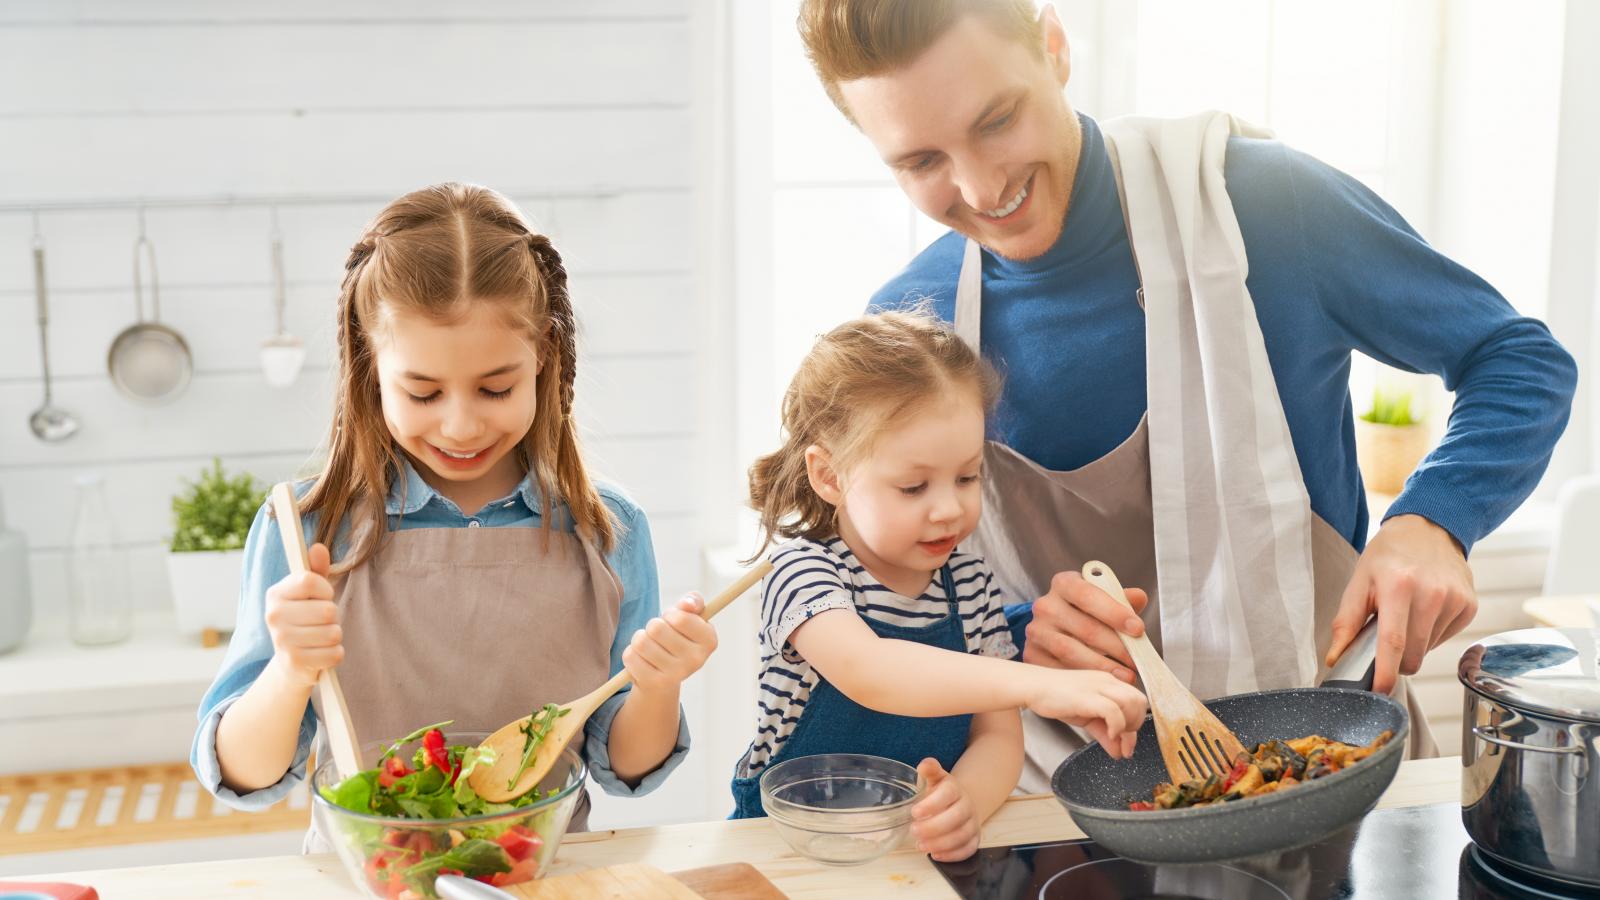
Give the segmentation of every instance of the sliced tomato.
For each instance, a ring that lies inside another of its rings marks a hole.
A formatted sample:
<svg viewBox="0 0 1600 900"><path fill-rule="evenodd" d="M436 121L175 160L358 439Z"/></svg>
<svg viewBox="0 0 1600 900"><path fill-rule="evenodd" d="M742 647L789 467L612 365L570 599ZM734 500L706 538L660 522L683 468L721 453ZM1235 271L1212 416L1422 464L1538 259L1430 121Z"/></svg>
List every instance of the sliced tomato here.
<svg viewBox="0 0 1600 900"><path fill-rule="evenodd" d="M513 826L495 839L513 862L518 862L537 855L542 846L542 840L538 834L525 826L519 824Z"/></svg>
<svg viewBox="0 0 1600 900"><path fill-rule="evenodd" d="M1241 754L1239 758L1235 761L1226 778L1223 785L1223 791L1225 792L1231 788L1248 770L1252 760L1247 756Z"/></svg>
<svg viewBox="0 0 1600 900"><path fill-rule="evenodd" d="M538 860L536 855L516 861L510 871L495 873L488 883L497 887L523 883L533 880L538 874Z"/></svg>
<svg viewBox="0 0 1600 900"><path fill-rule="evenodd" d="M392 756L386 759L378 777L379 784L386 788L390 787L400 778L409 775L413 772L405 763L397 757Z"/></svg>
<svg viewBox="0 0 1600 900"><path fill-rule="evenodd" d="M1156 808L1153 802L1147 801L1134 801L1129 804L1128 808L1132 811L1150 811Z"/></svg>

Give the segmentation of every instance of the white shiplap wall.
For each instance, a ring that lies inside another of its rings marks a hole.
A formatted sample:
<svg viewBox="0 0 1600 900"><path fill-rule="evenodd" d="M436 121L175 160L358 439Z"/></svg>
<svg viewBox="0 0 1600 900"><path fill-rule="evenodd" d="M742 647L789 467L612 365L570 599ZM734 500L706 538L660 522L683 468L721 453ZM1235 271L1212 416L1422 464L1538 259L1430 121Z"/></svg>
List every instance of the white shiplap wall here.
<svg viewBox="0 0 1600 900"><path fill-rule="evenodd" d="M51 355L57 402L81 417L83 431L62 445L38 442L25 421L41 400L28 213L0 211L0 487L9 519L27 533L38 617L61 616L77 473L103 472L117 528L131 555L135 606L156 609L170 602L162 558L171 495L214 456L272 482L304 465L328 424L334 303L345 253L381 202L347 202L352 196L388 197L447 178L486 184L509 193L566 256L582 327L578 404L596 467L633 492L651 518L664 591L670 596L699 585L694 445L701 412L693 386L703 358L693 329L700 303L691 287L696 193L691 162L691 39L688 0L465 0L447 6L421 2L141 2L23 0L0 4L0 205L73 201L79 208L42 212L51 294ZM149 200L145 220L160 263L162 320L183 334L194 351L196 375L187 393L168 407L137 407L115 393L105 373L105 352L116 333L134 320L130 262L138 215L118 201ZM286 246L289 329L310 345L306 368L292 389L270 389L260 377L255 352L272 327L267 205L184 203L218 196L298 198L278 211ZM644 803L599 810L604 823L701 817L706 786L694 776Z"/></svg>

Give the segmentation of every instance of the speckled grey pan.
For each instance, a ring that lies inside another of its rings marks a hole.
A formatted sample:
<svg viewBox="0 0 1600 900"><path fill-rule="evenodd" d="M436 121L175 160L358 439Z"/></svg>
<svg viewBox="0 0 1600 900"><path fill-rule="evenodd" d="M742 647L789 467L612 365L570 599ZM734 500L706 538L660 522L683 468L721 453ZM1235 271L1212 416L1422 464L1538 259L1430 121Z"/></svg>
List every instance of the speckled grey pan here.
<svg viewBox="0 0 1600 900"><path fill-rule="evenodd" d="M1312 688L1261 692L1220 698L1206 704L1239 738L1248 750L1265 739L1292 739L1314 734L1349 743L1368 743L1386 728L1394 731L1394 738L1370 757L1338 773L1259 798L1178 810L1129 811L1128 801L1149 798L1154 787L1168 778L1149 717L1140 729L1133 758L1114 761L1096 744L1073 753L1057 769L1051 782L1055 795L1085 834L1127 859L1152 863L1219 862L1308 845L1345 826L1371 810L1396 773L1408 739L1409 723L1405 707L1386 696L1350 689Z"/></svg>

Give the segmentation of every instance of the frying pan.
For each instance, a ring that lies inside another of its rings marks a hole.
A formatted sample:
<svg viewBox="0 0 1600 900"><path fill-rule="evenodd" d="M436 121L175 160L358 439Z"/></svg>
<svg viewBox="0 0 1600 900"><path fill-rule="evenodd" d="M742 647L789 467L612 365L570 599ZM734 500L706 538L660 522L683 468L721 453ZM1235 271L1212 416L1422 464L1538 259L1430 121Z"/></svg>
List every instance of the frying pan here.
<svg viewBox="0 0 1600 900"><path fill-rule="evenodd" d="M117 335L108 353L108 370L113 383L125 395L140 402L159 403L170 401L183 392L192 377L192 355L184 338L175 330L159 322L159 281L157 276L153 246L145 235L142 216L134 250L134 278L136 321ZM151 313L149 320L144 320L142 262L147 259L150 271Z"/></svg>
<svg viewBox="0 0 1600 900"><path fill-rule="evenodd" d="M1130 760L1114 761L1095 743L1075 752L1058 767L1051 781L1054 794L1087 836L1129 860L1151 863L1221 862L1310 845L1370 812L1397 772L1409 736L1409 719L1406 708L1389 697L1369 692L1377 634L1375 618L1366 626L1320 687L1265 691L1224 697L1204 703L1249 748L1269 739L1291 739L1314 734L1351 744L1367 744L1387 728L1394 736L1371 756L1338 772L1261 797L1172 810L1130 811L1129 801L1149 798L1154 786L1169 779L1149 717L1139 729L1134 755Z"/></svg>

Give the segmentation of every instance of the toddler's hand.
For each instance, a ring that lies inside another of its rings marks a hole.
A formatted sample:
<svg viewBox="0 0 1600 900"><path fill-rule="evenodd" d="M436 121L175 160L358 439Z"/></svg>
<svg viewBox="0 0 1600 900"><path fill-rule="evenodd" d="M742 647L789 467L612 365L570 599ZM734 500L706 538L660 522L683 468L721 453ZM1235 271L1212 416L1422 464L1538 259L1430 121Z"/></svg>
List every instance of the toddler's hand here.
<svg viewBox="0 0 1600 900"><path fill-rule="evenodd" d="M718 644L715 629L701 615L705 605L699 594L691 593L680 599L677 604L662 615L649 621L646 627L635 633L622 658L624 668L631 673L637 689L652 693L673 690L701 667Z"/></svg>
<svg viewBox="0 0 1600 900"><path fill-rule="evenodd" d="M1102 671L1073 669L1060 670L1035 667L1039 681L1028 704L1029 709L1043 717L1054 718L1087 730L1113 759L1128 758L1133 752L1136 733L1147 711L1147 700L1139 690Z"/></svg>
<svg viewBox="0 0 1600 900"><path fill-rule="evenodd" d="M314 685L322 670L336 666L343 658L342 633L338 620L333 588L327 577L330 567L330 553L323 544L317 543L308 548L310 571L302 574L291 573L268 589L265 602L265 620L275 652L274 658L294 684L308 687Z"/></svg>
<svg viewBox="0 0 1600 900"><path fill-rule="evenodd" d="M926 757L917 767L917 772L926 785L925 793L912 808L912 832L918 849L929 854L935 861L952 862L969 858L978 849L981 825L976 818L969 798L958 780L947 773L936 759Z"/></svg>

